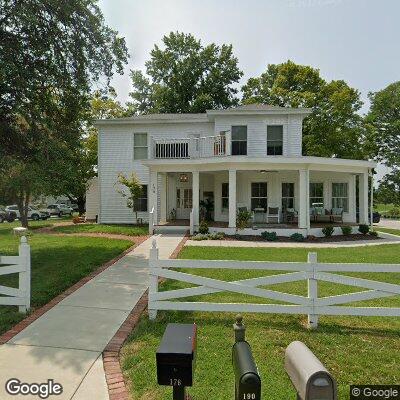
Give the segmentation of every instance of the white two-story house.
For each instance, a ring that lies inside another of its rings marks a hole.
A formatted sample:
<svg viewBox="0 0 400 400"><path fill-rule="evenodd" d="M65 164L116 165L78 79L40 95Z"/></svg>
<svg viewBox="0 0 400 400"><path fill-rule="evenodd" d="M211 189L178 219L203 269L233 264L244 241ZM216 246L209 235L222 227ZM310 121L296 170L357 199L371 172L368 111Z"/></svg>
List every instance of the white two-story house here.
<svg viewBox="0 0 400 400"><path fill-rule="evenodd" d="M211 229L231 233L235 232L238 209L251 211L252 218L244 234L258 234L269 229L283 235L298 233L320 235L321 227L329 223L337 227L343 224L357 224L356 210L359 206L359 223L368 223L368 184L372 169L376 167L375 163L370 161L302 156L302 121L311 111L304 108L286 108L255 104L223 110L210 110L203 114L155 114L97 121L96 125L99 131L98 165L99 207L98 222L103 223L135 223L135 214L126 206L126 202L116 189L118 173L128 174L135 172L143 185L143 198L137 201L138 217L144 222L149 223L151 232L161 226L187 226L196 231L203 214L200 203L206 200L213 205L208 212Z"/></svg>

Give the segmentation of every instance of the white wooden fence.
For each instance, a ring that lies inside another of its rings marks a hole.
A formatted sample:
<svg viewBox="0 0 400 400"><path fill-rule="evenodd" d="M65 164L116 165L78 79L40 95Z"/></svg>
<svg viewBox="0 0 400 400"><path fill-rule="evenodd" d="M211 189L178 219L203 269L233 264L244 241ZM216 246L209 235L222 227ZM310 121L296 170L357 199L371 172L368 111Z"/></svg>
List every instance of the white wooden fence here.
<svg viewBox="0 0 400 400"><path fill-rule="evenodd" d="M340 306L342 304L359 301L400 295L400 285L341 275L335 273L369 272L400 273L400 264L343 264L317 263L317 253L308 253L308 263L289 262L225 261L158 259L157 241L153 240L153 245L150 251L150 282L148 302L149 315L150 319L155 319L158 310L250 312L296 314L308 314L308 323L310 328L317 328L319 315L387 316L400 316L400 308ZM287 273L228 282L171 270L169 268L202 269L220 269L288 271ZM220 292L225 291L245 294L292 304L215 303L209 302L178 302L169 300ZM368 290L351 293L325 297L318 297L318 281L323 281L364 288ZM266 289L257 287L297 281L308 280L308 297ZM159 277L180 281L199 286L189 288L158 292L158 283Z"/></svg>
<svg viewBox="0 0 400 400"><path fill-rule="evenodd" d="M31 286L31 268L30 247L25 236L22 236L19 247L19 256L0 256L0 275L6 275L15 273L19 273L19 283L18 288L13 288L0 285L0 305L15 305L19 306L19 312L27 312L30 308Z"/></svg>

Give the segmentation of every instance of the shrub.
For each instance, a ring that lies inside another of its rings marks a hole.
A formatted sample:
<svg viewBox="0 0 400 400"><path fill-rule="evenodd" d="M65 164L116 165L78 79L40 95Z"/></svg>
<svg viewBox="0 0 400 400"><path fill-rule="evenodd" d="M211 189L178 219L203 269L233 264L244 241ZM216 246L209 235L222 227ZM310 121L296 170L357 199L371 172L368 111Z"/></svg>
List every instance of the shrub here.
<svg viewBox="0 0 400 400"><path fill-rule="evenodd" d="M290 236L290 238L291 240L296 242L300 242L304 241L305 237L300 233L295 233Z"/></svg>
<svg viewBox="0 0 400 400"><path fill-rule="evenodd" d="M251 217L251 212L246 210L240 210L237 212L237 216L236 225L237 229L240 230L244 229L247 227Z"/></svg>
<svg viewBox="0 0 400 400"><path fill-rule="evenodd" d="M208 237L209 239L214 240L222 240L224 237L224 233L222 232L215 232L208 235Z"/></svg>
<svg viewBox="0 0 400 400"><path fill-rule="evenodd" d="M334 231L334 227L332 226L324 226L326 227L322 228L322 233L323 233L325 237L331 237Z"/></svg>
<svg viewBox="0 0 400 400"><path fill-rule="evenodd" d="M369 231L369 235L376 237L378 237L378 232L376 231Z"/></svg>
<svg viewBox="0 0 400 400"><path fill-rule="evenodd" d="M209 233L209 227L208 223L204 220L200 222L199 229L199 233L205 235Z"/></svg>
<svg viewBox="0 0 400 400"><path fill-rule="evenodd" d="M208 235L204 234L198 233L196 235L192 236L192 240L200 241L205 240L209 239L208 238Z"/></svg>
<svg viewBox="0 0 400 400"><path fill-rule="evenodd" d="M347 236L351 234L352 232L352 227L347 225L343 226L341 226L341 230L343 235Z"/></svg>
<svg viewBox="0 0 400 400"><path fill-rule="evenodd" d="M400 216L400 208L396 207L393 207L393 208L389 210L387 214L391 217L396 217Z"/></svg>
<svg viewBox="0 0 400 400"><path fill-rule="evenodd" d="M262 238L268 241L275 241L277 240L277 236L276 232L271 232L265 231L261 233Z"/></svg>
<svg viewBox="0 0 400 400"><path fill-rule="evenodd" d="M364 235L368 234L368 233L370 230L370 226L365 224L360 224L358 229L360 233L362 233Z"/></svg>

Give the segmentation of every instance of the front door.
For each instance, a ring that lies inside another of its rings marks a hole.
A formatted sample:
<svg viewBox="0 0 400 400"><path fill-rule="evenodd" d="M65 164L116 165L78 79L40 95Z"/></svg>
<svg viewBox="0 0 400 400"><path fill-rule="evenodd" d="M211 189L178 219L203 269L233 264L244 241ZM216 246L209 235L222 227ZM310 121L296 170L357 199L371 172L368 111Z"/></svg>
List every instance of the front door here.
<svg viewBox="0 0 400 400"><path fill-rule="evenodd" d="M177 190L176 195L176 206L177 214L176 218L179 219L189 219L190 217L190 212L192 208L192 189L190 188L183 188L179 187L175 190Z"/></svg>

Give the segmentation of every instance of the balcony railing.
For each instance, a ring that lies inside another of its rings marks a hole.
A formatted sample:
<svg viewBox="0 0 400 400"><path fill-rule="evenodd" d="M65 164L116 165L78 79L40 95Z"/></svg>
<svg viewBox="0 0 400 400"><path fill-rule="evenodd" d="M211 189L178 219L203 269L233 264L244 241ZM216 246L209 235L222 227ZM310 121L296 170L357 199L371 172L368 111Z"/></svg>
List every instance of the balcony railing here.
<svg viewBox="0 0 400 400"><path fill-rule="evenodd" d="M180 138L181 139L170 138L161 139L151 138L152 158L157 159L180 159L203 158L227 156L231 154L231 147L230 134L222 135L200 137Z"/></svg>

